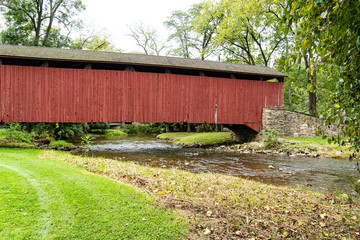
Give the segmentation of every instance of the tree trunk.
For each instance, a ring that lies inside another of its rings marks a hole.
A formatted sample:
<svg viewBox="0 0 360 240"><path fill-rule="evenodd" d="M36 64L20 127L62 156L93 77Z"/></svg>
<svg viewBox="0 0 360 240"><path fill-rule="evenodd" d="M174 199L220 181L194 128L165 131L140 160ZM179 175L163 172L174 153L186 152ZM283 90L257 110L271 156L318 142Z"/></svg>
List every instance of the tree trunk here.
<svg viewBox="0 0 360 240"><path fill-rule="evenodd" d="M315 113L317 108L316 103L317 103L316 88L316 72L315 68L312 74L311 73L309 79L312 86L312 91L309 91L309 114L313 116L315 116Z"/></svg>
<svg viewBox="0 0 360 240"><path fill-rule="evenodd" d="M288 96L289 106L289 110L293 110L292 99L291 85L291 81L288 77ZM288 37L287 34L285 38L286 44L286 58L289 58L289 48ZM289 66L287 62L286 65L285 70L287 75L289 75Z"/></svg>
<svg viewBox="0 0 360 240"><path fill-rule="evenodd" d="M310 63L305 54L302 56L304 57L306 70L309 72L307 73L308 79L308 84L310 84L312 89L309 92L308 90L309 107L308 105L309 114L313 116L315 116L316 108L316 100L317 102L316 93L316 69L313 69L313 71L311 74ZM311 55L309 58L311 59Z"/></svg>
<svg viewBox="0 0 360 240"><path fill-rule="evenodd" d="M292 101L292 97L291 86L291 82L289 82L288 89L288 96L289 106L289 110L293 110Z"/></svg>

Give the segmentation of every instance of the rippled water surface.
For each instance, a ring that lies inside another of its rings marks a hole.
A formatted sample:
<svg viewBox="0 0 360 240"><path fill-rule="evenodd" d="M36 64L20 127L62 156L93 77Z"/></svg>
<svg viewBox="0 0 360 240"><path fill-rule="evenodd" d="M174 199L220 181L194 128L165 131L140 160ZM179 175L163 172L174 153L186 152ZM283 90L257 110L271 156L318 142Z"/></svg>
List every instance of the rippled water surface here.
<svg viewBox="0 0 360 240"><path fill-rule="evenodd" d="M356 169L355 163L344 160L294 157L282 156L272 156L248 154L228 153L218 153L208 150L203 149L183 148L167 143L166 141L157 139L153 137L134 136L120 137L112 137L98 136L90 147L90 152L85 153L91 155L117 159L123 161L130 161L137 162L141 164L167 168L175 167L193 172L214 172L229 175L243 177L277 185L288 185L294 187L300 186L323 192L335 192L337 189L343 192L350 192L353 188L353 182L357 180L360 176ZM274 169L269 168L270 164Z"/></svg>

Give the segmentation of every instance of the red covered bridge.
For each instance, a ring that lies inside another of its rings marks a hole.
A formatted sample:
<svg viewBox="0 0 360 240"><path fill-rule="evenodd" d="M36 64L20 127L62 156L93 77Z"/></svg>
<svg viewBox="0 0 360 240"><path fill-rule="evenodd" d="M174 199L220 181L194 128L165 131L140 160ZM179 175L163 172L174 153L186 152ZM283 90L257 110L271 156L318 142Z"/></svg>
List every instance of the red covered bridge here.
<svg viewBox="0 0 360 240"><path fill-rule="evenodd" d="M283 107L283 82L285 75L273 69L265 67L166 57L151 56L136 54L113 53L20 46L0 45L0 122L118 122L215 123L247 126L255 131L259 131L262 125L262 108L267 107ZM271 79L278 79L270 82Z"/></svg>

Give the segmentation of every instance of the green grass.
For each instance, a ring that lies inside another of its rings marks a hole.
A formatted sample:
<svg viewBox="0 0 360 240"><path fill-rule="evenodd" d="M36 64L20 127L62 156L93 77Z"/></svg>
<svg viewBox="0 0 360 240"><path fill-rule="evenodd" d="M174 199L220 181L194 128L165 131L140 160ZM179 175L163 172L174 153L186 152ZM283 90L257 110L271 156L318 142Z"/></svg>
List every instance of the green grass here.
<svg viewBox="0 0 360 240"><path fill-rule="evenodd" d="M173 143L178 144L191 145L195 144L204 145L218 144L233 141L230 137L230 132L220 132L200 133L176 132L177 133L164 133L157 136L157 138L171 140Z"/></svg>
<svg viewBox="0 0 360 240"><path fill-rule="evenodd" d="M297 142L294 146L294 147L306 149L310 145L318 146L320 150L317 150L321 152L326 152L328 156L333 157L335 156L335 152L339 151L343 152L343 157L349 157L352 152L350 146L341 146L337 143L333 143L329 144L327 139L324 139L320 137L294 138L286 137L284 138L287 142L292 140Z"/></svg>
<svg viewBox="0 0 360 240"><path fill-rule="evenodd" d="M175 217L173 213L155 206L152 199L148 194L142 193L129 186L101 176L95 175L81 168L72 166L67 163L44 157L44 150L21 149L3 149L0 152L0 239L177 239L182 237L184 233L184 223Z"/></svg>
<svg viewBox="0 0 360 240"><path fill-rule="evenodd" d="M109 159L73 156L67 153L56 151L43 151L43 157L70 163L76 166L85 168L89 171L125 182L157 196L157 201L180 211L184 209L190 221L189 229L192 234L190 239L325 239L355 239L354 233L359 232L360 220L360 207L357 199L351 199L307 191L300 188L294 189L287 187L269 185L237 177L211 173L192 173L174 168L170 169L156 168L144 166L130 162L123 162ZM206 229L212 232L207 236L202 236Z"/></svg>
<svg viewBox="0 0 360 240"><path fill-rule="evenodd" d="M73 144L64 140L53 140L55 141L51 141L49 145L53 147L57 147L68 146L72 146Z"/></svg>
<svg viewBox="0 0 360 240"><path fill-rule="evenodd" d="M326 139L324 139L320 137L307 137L297 138L285 137L284 139L289 141L292 140L301 142L306 143L311 143L321 145L328 145L328 140Z"/></svg>
<svg viewBox="0 0 360 240"><path fill-rule="evenodd" d="M122 130L112 129L108 129L104 130L100 129L93 129L92 128L91 133L95 133L107 135L112 136L124 135L124 136L128 134Z"/></svg>

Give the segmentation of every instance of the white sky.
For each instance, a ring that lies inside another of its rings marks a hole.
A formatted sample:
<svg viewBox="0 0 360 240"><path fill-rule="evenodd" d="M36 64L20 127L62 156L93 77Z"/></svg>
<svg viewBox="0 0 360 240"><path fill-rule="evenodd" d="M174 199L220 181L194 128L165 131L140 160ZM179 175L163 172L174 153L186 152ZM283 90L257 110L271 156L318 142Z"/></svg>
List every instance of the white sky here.
<svg viewBox="0 0 360 240"><path fill-rule="evenodd" d="M191 5L202 2L202 0L101 0L82 0L86 6L86 10L81 13L79 17L83 20L86 25L98 31L105 30L110 36L111 43L125 52L140 51L131 37L127 36L129 34L129 30L128 26L141 22L145 25L153 27L157 30L158 34L165 40L169 34L163 24L171 14L173 11L178 10L186 11Z"/></svg>

